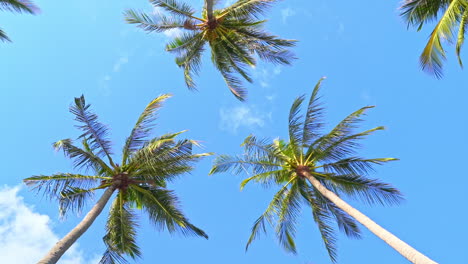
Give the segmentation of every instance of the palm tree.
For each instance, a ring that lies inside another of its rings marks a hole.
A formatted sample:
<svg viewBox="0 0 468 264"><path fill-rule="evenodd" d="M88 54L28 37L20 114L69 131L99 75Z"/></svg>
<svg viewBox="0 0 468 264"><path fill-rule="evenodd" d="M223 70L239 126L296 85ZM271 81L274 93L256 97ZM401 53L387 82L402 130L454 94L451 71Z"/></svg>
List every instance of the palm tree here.
<svg viewBox="0 0 468 264"><path fill-rule="evenodd" d="M467 0L405 0L401 7L401 14L408 24L408 27L412 26L417 28L418 31L422 29L423 25L437 19L437 23L429 37L429 39L420 57L421 68L434 75L438 78L442 77L443 62L446 58L445 50L442 45L443 41L452 42L456 31L458 29L456 40L456 52L460 66L464 67L460 55L462 46L464 42L465 27L468 21L468 8L466 8L468 4Z"/></svg>
<svg viewBox="0 0 468 264"><path fill-rule="evenodd" d="M32 1L26 0L0 0L0 10L7 11L12 11L21 13L24 12L32 14L36 14L39 10L40 9L31 2ZM4 42L11 42L11 40L10 39L2 29L0 29L0 40Z"/></svg>
<svg viewBox="0 0 468 264"><path fill-rule="evenodd" d="M364 107L349 115L327 134L321 134L323 110L318 95L322 79L314 87L303 122L300 109L305 96L298 97L292 105L289 116L289 142L277 138L271 143L266 139L259 139L251 134L243 143L245 154L241 156L222 155L217 157L210 174L230 171L236 174L251 171L253 175L241 182L241 189L251 181L259 183L267 187L275 185L281 186L265 211L254 223L251 235L246 246L246 250L261 231L265 232L266 223L274 225L277 238L284 249L296 254L296 246L294 240L297 220L301 206L305 205L311 207L313 218L317 224L329 256L334 263L337 259L335 230L331 223L336 222L340 230L350 237L360 238L360 230L356 221L362 224L413 263L435 263L383 228L344 201L341 197L345 196L363 201L369 204L398 204L402 199L400 192L391 186L378 180L368 178L367 174L373 170L374 165L379 165L397 159L391 158L376 158L370 159L354 156L359 140L384 127L378 127L359 133L353 133L353 130L361 120L361 116L371 107Z"/></svg>
<svg viewBox="0 0 468 264"><path fill-rule="evenodd" d="M176 55L176 64L183 69L186 84L189 89L197 88L192 76L200 71L201 59L206 44L210 45L212 62L223 77L228 87L237 99L243 101L246 97L246 92L238 75L249 82L253 81L247 69L256 66L256 57L275 64L290 64L295 56L285 48L294 46L295 41L278 38L265 32L262 27L267 20L259 20L259 16L278 0L239 0L228 7L213 11L213 0L206 0L201 17L196 17L194 8L184 3L180 3L175 0L150 0L154 7L164 10L173 15L168 17L158 12L148 14L132 10L126 10L126 22L137 25L148 32L161 32L178 29L185 32L166 45L166 50Z"/></svg>
<svg viewBox="0 0 468 264"><path fill-rule="evenodd" d="M100 263L125 263L124 254L133 258L139 257L141 253L136 242L137 223L135 216L135 208L145 210L149 219L158 229L173 232L180 232L185 235L195 235L208 238L205 232L190 223L178 206L179 202L176 194L165 186L180 175L192 171L194 163L209 153L192 154L192 147L198 143L192 140L175 140L176 136L183 132L168 134L148 140L157 111L170 95L165 94L158 97L150 102L138 119L123 148L121 165L115 163L111 157L111 142L105 137L108 133L107 127L98 121L98 117L89 110L90 105L86 103L84 97L75 98L75 104L70 107L70 112L75 115L75 120L81 124L76 126L84 132L79 138L82 142L82 148L76 147L70 139L64 139L53 144L57 150L63 150L65 155L73 160L75 168L94 171L91 175L59 173L48 176L33 176L23 181L38 191L43 191L48 197L58 200L61 216L71 211L80 212L96 190L104 190L104 193L80 223L54 246L39 263L56 263L65 252L90 226L104 208L115 191L117 194L111 206L106 226L106 234L103 239L107 249Z"/></svg>

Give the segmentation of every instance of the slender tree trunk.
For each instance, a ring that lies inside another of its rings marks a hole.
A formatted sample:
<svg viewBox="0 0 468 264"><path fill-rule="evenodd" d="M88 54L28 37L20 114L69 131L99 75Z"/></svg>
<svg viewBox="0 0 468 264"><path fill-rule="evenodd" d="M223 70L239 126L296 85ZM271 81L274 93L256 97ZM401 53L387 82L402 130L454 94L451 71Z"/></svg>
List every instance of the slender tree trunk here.
<svg viewBox="0 0 468 264"><path fill-rule="evenodd" d="M39 264L53 264L57 263L62 256L74 243L91 225L97 217L100 214L112 195L116 188L117 187L112 186L107 188L99 200L87 214L81 222L64 237L54 245L52 249L37 263Z"/></svg>
<svg viewBox="0 0 468 264"><path fill-rule="evenodd" d="M307 171L301 171L302 175L306 177L315 188L324 196L345 212L351 216L367 228L411 262L417 264L437 264L436 262L430 259L391 233L376 223L368 217L356 209L351 206L331 191L329 190L316 179Z"/></svg>
<svg viewBox="0 0 468 264"><path fill-rule="evenodd" d="M213 10L214 0L205 0L205 6L207 13L207 17L208 21L212 21L213 19Z"/></svg>

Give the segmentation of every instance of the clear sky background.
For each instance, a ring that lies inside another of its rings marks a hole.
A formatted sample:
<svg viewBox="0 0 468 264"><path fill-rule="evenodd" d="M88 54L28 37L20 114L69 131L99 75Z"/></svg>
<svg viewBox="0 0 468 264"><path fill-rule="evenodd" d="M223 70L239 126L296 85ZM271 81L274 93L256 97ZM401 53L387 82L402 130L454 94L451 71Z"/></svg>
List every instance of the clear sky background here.
<svg viewBox="0 0 468 264"><path fill-rule="evenodd" d="M207 53L200 76L196 79L200 92L190 92L185 88L182 71L175 65L173 56L164 52L164 45L171 34L146 34L132 25L125 24L122 13L127 8L137 8L151 13L152 9L146 0L78 0L55 1L35 0L42 10L38 16L0 13L0 25L14 43L0 43L0 96L1 138L0 223L0 263L28 264L38 260L58 238L66 234L82 218L71 215L64 221L58 219L58 205L32 193L20 182L31 175L74 172L71 161L53 151L51 143L64 138L75 138L79 135L68 109L74 98L83 94L104 123L110 126L114 149L118 153L137 118L148 102L162 93L173 93L161 111L155 135L189 129L185 136L202 141L205 151L230 154L241 154L240 144L249 133L271 138L287 136L287 114L294 97L309 93L320 76L327 76L322 92L330 128L354 110L367 105L377 105L368 114L362 130L384 124L388 129L368 138L360 154L366 157L396 157L402 160L378 168L373 176L398 187L408 200L398 207L372 207L350 200L351 204L411 245L440 263L468 263L468 235L466 206L468 177L466 170L468 87L467 72L458 68L453 46L449 46L444 78L440 81L420 71L418 57L431 30L428 26L419 33L408 29L398 14L398 1L368 1L286 0L279 3L269 12L267 28L276 35L300 41L294 51L299 59L290 68L261 64L252 71L256 83L248 85L249 95L247 103L240 103L230 94L221 77L214 69ZM287 254L278 245L272 232L256 241L246 254L244 249L252 224L266 207L274 191L252 185L240 191L238 186L244 177L227 174L207 176L213 157L201 161L192 175L186 175L171 186L179 195L185 212L192 222L210 234L210 239L186 238L157 232L141 214L138 241L144 255L134 263L264 263L331 264L308 208L304 208L298 227L298 255ZM352 240L339 235L339 264L370 263L391 264L408 262L382 241L363 228L363 240ZM105 249L102 241L107 208L61 263L95 264ZM192 5L201 8L202 0L188 0Z"/></svg>

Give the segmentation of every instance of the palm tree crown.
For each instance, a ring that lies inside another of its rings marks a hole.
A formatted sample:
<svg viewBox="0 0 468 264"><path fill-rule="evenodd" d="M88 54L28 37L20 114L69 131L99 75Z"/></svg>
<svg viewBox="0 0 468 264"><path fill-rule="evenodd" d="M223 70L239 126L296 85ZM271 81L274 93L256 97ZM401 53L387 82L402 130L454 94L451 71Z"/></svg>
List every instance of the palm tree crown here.
<svg viewBox="0 0 468 264"><path fill-rule="evenodd" d="M369 179L366 175L373 170L374 165L379 165L396 159L393 158L379 158L367 159L355 156L358 141L384 127L378 127L359 133L353 133L353 129L361 121L360 117L371 107L364 107L349 115L327 134L321 134L323 110L319 101L318 93L321 81L314 87L304 118L299 111L304 100L304 96L297 98L292 105L289 116L289 141L276 139L271 143L266 139L259 139L252 135L246 138L242 145L245 149L245 154L237 157L222 155L217 157L210 173L218 173L228 171L238 174L247 171L251 171L253 175L241 182L241 189L250 182L256 182L268 187L273 186L279 186L279 190L275 195L265 211L254 223L251 235L246 246L246 250L253 240L258 237L259 233L266 230L266 222L274 226L277 238L282 247L290 252L296 253L296 246L294 240L296 229L296 222L302 205L312 208L313 218L317 224L326 248L332 261L336 262L336 240L333 222L348 236L354 238L360 238L360 230L355 220L335 204L325 197L322 192L310 184L304 172L308 173L323 185L337 194L359 199L370 204L398 204L402 199L401 192L387 184L375 179Z"/></svg>
<svg viewBox="0 0 468 264"><path fill-rule="evenodd" d="M405 0L401 7L401 14L407 22L409 26L417 27L418 31L422 29L423 25L437 19L437 23L429 37L429 39L420 57L421 65L423 69L439 78L442 77L443 62L446 57L445 51L442 45L443 41L452 42L456 33L456 52L460 66L463 67L462 61L460 55L462 46L464 42L465 27L468 21L468 2L465 0ZM458 34L456 32L458 28Z"/></svg>
<svg viewBox="0 0 468 264"><path fill-rule="evenodd" d="M6 11L10 11L22 13L23 12L33 14L37 13L40 9L31 2L32 1L26 0L0 0L0 10ZM10 39L2 29L0 29L0 40L6 42L6 41L10 42L11 40Z"/></svg>
<svg viewBox="0 0 468 264"><path fill-rule="evenodd" d="M174 0L149 0L155 7L160 8L173 15L169 17L159 13L150 15L132 10L126 11L126 19L128 23L137 24L146 31L153 32L162 32L175 29L185 30L183 34L177 37L166 45L166 50L175 54L177 65L184 69L185 82L189 89L197 88L192 76L200 71L201 63L201 57L207 43L211 49L211 60L221 74L230 90L239 100L245 100L246 92L237 74L249 82L253 81L247 69L256 65L256 57L275 64L290 64L294 57L292 53L285 48L293 46L296 41L277 38L263 31L263 24L267 21L257 19L265 10L278 0L239 0L230 6L225 8L213 11L213 0L206 0L206 4L201 17L194 16L195 10L187 4L182 4Z"/></svg>
<svg viewBox="0 0 468 264"><path fill-rule="evenodd" d="M198 143L192 140L175 140L176 136L183 132L169 134L149 139L157 111L170 95L162 95L153 100L142 113L126 142L122 152L121 164L115 163L112 158L111 143L106 137L108 133L107 127L98 121L97 116L91 112L83 96L75 99L75 104L69 108L79 123L78 128L84 132L79 138L82 144L81 148L73 144L72 140L66 139L55 142L54 147L58 150L63 150L65 155L73 160L75 168L94 172L90 175L86 175L67 173L59 173L49 176L34 176L23 180L29 185L53 199L58 199L61 216L71 211L79 213L96 190L117 191L117 195L111 205L106 227L107 232L103 239L107 247L106 251L100 263L124 263L124 254L134 258L140 256L140 250L136 243L137 222L135 216L135 209L143 209L147 214L149 219L157 228L162 230L166 229L171 233L177 231L187 235L193 234L207 238L205 232L191 224L179 208L179 202L175 193L167 188L167 183L172 181L182 174L189 172L193 169L193 164L208 153L192 154L192 147Z"/></svg>

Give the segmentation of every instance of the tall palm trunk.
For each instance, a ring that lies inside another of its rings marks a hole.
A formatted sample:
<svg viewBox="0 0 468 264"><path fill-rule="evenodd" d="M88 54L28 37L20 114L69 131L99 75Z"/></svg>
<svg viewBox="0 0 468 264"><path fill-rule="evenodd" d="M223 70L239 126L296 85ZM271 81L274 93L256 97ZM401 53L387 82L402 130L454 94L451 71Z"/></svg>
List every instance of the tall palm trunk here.
<svg viewBox="0 0 468 264"><path fill-rule="evenodd" d="M214 0L205 0L205 6L207 13L207 17L208 21L212 21L213 19L213 10Z"/></svg>
<svg viewBox="0 0 468 264"><path fill-rule="evenodd" d="M52 249L37 263L39 264L53 264L57 263L62 256L74 243L91 225L97 217L102 211L112 195L116 188L115 186L108 187L106 190L98 201L79 224L73 229L64 237L54 245Z"/></svg>
<svg viewBox="0 0 468 264"><path fill-rule="evenodd" d="M376 223L368 217L356 209L351 206L323 185L306 170L300 172L302 176L306 177L315 188L324 196L345 212L363 225L402 255L411 262L417 264L437 264L436 262L430 259L391 233Z"/></svg>

